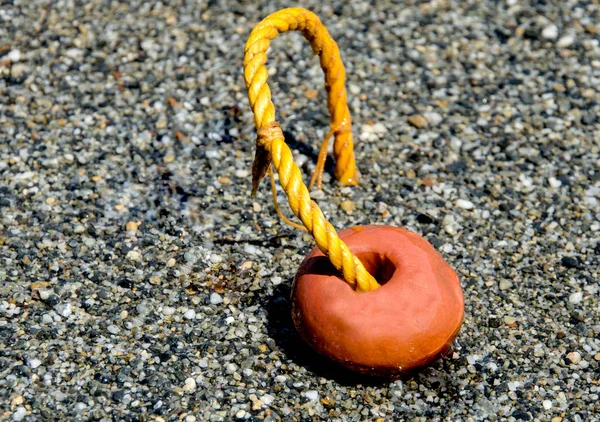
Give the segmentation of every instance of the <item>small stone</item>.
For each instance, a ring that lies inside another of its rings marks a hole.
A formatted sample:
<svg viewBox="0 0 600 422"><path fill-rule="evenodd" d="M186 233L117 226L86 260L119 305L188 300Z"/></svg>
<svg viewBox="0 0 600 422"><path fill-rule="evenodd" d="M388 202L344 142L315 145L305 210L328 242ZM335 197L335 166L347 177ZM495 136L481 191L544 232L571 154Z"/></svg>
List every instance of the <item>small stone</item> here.
<svg viewBox="0 0 600 422"><path fill-rule="evenodd" d="M111 324L107 326L107 331L112 334L119 334L121 330L120 329L119 327L113 324Z"/></svg>
<svg viewBox="0 0 600 422"><path fill-rule="evenodd" d="M236 418L241 419L245 418L246 414L246 411L242 409L241 409L235 413Z"/></svg>
<svg viewBox="0 0 600 422"><path fill-rule="evenodd" d="M541 34L543 38L549 40L553 40L557 38L558 36L558 28L556 25L552 24L547 26L543 29Z"/></svg>
<svg viewBox="0 0 600 422"><path fill-rule="evenodd" d="M7 55L7 59L14 63L20 61L21 59L21 54L20 50L16 49L12 49Z"/></svg>
<svg viewBox="0 0 600 422"><path fill-rule="evenodd" d="M168 152L163 158L163 162L166 164L173 163L171 162L175 161L175 154L172 152Z"/></svg>
<svg viewBox="0 0 600 422"><path fill-rule="evenodd" d="M196 416L192 415L187 415L185 419L186 422L196 422L197 419Z"/></svg>
<svg viewBox="0 0 600 422"><path fill-rule="evenodd" d="M73 232L77 234L81 234L85 232L85 227L83 225L79 224L78 224L74 226L73 231Z"/></svg>
<svg viewBox="0 0 600 422"><path fill-rule="evenodd" d="M578 258L574 257L564 257L561 259L561 263L564 267L569 268L579 268L579 262Z"/></svg>
<svg viewBox="0 0 600 422"><path fill-rule="evenodd" d="M594 355L594 360L599 361L600 361L600 353L598 353Z"/></svg>
<svg viewBox="0 0 600 422"><path fill-rule="evenodd" d="M411 115L408 119L408 123L417 128L422 128L427 125L427 121L425 117L419 114Z"/></svg>
<svg viewBox="0 0 600 422"><path fill-rule="evenodd" d="M581 302L583 298L583 292L574 292L576 293L572 293L569 297L569 302L573 304L577 304Z"/></svg>
<svg viewBox="0 0 600 422"><path fill-rule="evenodd" d="M66 303L64 304L57 304L54 308L57 313L62 316L66 318L72 314L72 308L70 304Z"/></svg>
<svg viewBox="0 0 600 422"><path fill-rule="evenodd" d="M567 48L571 46L575 41L575 36L572 34L568 34L563 36L557 41L556 46L559 48Z"/></svg>
<svg viewBox="0 0 600 422"><path fill-rule="evenodd" d="M542 403L545 410L550 410L552 407L552 401L550 400L544 400L543 403Z"/></svg>
<svg viewBox="0 0 600 422"><path fill-rule="evenodd" d="M314 390L309 390L304 393L304 395L311 401L316 401L319 399L319 395L318 391Z"/></svg>
<svg viewBox="0 0 600 422"><path fill-rule="evenodd" d="M456 202L456 206L463 209L468 210L470 210L474 208L474 204L470 201L462 199L458 199Z"/></svg>
<svg viewBox="0 0 600 422"><path fill-rule="evenodd" d="M566 357L567 363L577 365L581 360L582 359L580 353L576 351L575 351L567 354Z"/></svg>
<svg viewBox="0 0 600 422"><path fill-rule="evenodd" d="M139 223L134 221L128 221L126 225L126 230L129 231L134 232L138 230L138 227Z"/></svg>
<svg viewBox="0 0 600 422"><path fill-rule="evenodd" d="M162 129L166 128L168 123L167 120L163 119L161 119L156 122L156 128L158 129Z"/></svg>
<svg viewBox="0 0 600 422"><path fill-rule="evenodd" d="M506 325L512 325L516 323L516 318L512 316L505 316L503 320Z"/></svg>
<svg viewBox="0 0 600 422"><path fill-rule="evenodd" d="M13 413L12 420L15 421L21 421L25 418L26 414L26 408L21 406L16 409L17 410Z"/></svg>
<svg viewBox="0 0 600 422"><path fill-rule="evenodd" d="M563 183L559 180L553 177L548 178L548 180L549 186L555 189L560 187L562 184Z"/></svg>
<svg viewBox="0 0 600 422"><path fill-rule="evenodd" d="M191 320L191 319L195 319L196 315L196 314L195 310L190 309L184 314L184 318Z"/></svg>
<svg viewBox="0 0 600 422"><path fill-rule="evenodd" d="M185 380L185 384L183 388L186 391L191 391L195 390L197 385L195 379L190 377Z"/></svg>
<svg viewBox="0 0 600 422"><path fill-rule="evenodd" d="M305 97L308 99L313 99L317 97L318 95L318 91L314 89L310 89L305 92Z"/></svg>
<svg viewBox="0 0 600 422"><path fill-rule="evenodd" d="M246 169L237 169L234 174L238 178L247 178L249 175L249 171Z"/></svg>
<svg viewBox="0 0 600 422"><path fill-rule="evenodd" d="M512 282L508 280L501 280L499 283L499 289L502 291L510 289L512 286Z"/></svg>
<svg viewBox="0 0 600 422"><path fill-rule="evenodd" d="M30 288L32 290L42 289L46 289L50 287L52 285L48 282L44 282L39 281L31 283Z"/></svg>
<svg viewBox="0 0 600 422"><path fill-rule="evenodd" d="M434 112L427 112L429 113L424 113L424 116L427 121L428 124L433 127L439 125L443 120L443 118L441 114Z"/></svg>
<svg viewBox="0 0 600 422"><path fill-rule="evenodd" d="M126 255L129 260L133 261L138 262L142 260L142 257L138 250L131 250Z"/></svg>
<svg viewBox="0 0 600 422"><path fill-rule="evenodd" d="M340 208L346 212L347 213L351 213L355 208L355 204L353 201L349 200L346 200L340 203Z"/></svg>
<svg viewBox="0 0 600 422"><path fill-rule="evenodd" d="M214 305L218 305L222 303L223 301L223 299L218 293L214 292L210 295L210 303Z"/></svg>
<svg viewBox="0 0 600 422"><path fill-rule="evenodd" d="M35 369L39 367L42 363L42 361L38 359L31 359L27 361L27 365L32 369Z"/></svg>

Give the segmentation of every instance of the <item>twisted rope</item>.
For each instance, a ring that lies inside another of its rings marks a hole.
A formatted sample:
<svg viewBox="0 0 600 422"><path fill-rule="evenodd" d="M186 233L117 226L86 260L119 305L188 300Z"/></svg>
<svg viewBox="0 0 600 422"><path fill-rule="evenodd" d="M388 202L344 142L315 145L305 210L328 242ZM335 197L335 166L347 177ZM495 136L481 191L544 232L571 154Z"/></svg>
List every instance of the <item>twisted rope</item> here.
<svg viewBox="0 0 600 422"><path fill-rule="evenodd" d="M244 63L244 72L251 105L254 111L256 127L262 127L275 120L275 110L271 100L271 93L267 84L266 53L271 41L279 33L295 30L300 31L310 43L314 53L319 55L321 67L324 69L328 108L331 118L331 130L326 137L319 153L319 157L311 185L317 180L320 187L326 157L328 137L334 136L333 154L336 163L335 176L343 185L354 185L358 183L358 176L353 149L353 140L351 130L351 119L347 103L347 96L345 88L345 70L337 45L316 15L306 9L298 8L291 8L281 10L268 16L254 28L246 44ZM250 86L248 81L254 80L255 84Z"/></svg>
<svg viewBox="0 0 600 422"><path fill-rule="evenodd" d="M342 183L353 184L357 181L349 114L346 102L346 95L344 84L345 73L337 45L331 38L317 16L311 12L301 8L291 8L282 10L267 17L254 28L245 46L244 70L245 82L257 129L257 147L255 161L253 165L253 193L257 189L258 183L272 163L279 175L280 182L287 196L291 209L314 238L319 248L342 274L346 282L355 290L364 292L377 289L380 285L367 271L358 258L352 254L348 247L338 236L333 226L326 220L317 204L311 200L308 189L302 181L301 172L295 163L291 152L284 140L283 132L275 119L275 109L271 99L270 89L267 84L266 53L272 39L279 33L298 29L310 42L314 52L320 56L321 65L325 71L325 77L328 94L328 104L332 120L332 132L335 137L334 152L337 164L336 175Z"/></svg>

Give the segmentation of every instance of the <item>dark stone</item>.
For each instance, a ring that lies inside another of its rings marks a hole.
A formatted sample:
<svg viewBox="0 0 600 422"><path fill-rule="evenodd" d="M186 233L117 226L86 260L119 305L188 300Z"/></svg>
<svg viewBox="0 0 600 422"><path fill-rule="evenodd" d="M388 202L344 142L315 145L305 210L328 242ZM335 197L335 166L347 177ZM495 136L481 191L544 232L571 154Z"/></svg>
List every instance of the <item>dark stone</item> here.
<svg viewBox="0 0 600 422"><path fill-rule="evenodd" d="M580 263L578 258L576 257L564 257L561 259L561 263L564 267L569 268L578 268L580 267Z"/></svg>

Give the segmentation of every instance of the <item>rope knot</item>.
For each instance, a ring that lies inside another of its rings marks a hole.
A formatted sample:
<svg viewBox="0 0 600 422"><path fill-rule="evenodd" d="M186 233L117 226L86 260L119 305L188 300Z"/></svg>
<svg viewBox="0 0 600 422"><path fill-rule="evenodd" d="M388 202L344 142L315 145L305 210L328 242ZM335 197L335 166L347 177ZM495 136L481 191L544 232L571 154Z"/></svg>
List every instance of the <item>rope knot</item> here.
<svg viewBox="0 0 600 422"><path fill-rule="evenodd" d="M284 139L283 133L279 124L277 121L273 121L257 129L256 149L254 161L252 165L252 191L251 195L254 196L258 188L260 182L264 177L271 164L271 144L274 139Z"/></svg>
<svg viewBox="0 0 600 422"><path fill-rule="evenodd" d="M264 148L270 151L270 145L274 139L282 139L284 138L282 130L278 122L277 121L273 121L264 126L257 129L257 138L256 142L257 148L260 147Z"/></svg>

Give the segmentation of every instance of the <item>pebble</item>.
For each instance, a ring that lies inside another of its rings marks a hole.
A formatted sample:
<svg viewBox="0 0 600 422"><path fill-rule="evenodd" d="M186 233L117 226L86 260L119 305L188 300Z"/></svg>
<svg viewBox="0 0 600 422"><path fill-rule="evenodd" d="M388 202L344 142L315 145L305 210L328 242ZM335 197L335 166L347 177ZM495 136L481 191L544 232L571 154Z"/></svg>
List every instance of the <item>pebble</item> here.
<svg viewBox="0 0 600 422"><path fill-rule="evenodd" d="M556 42L556 46L559 48L567 48L571 46L575 41L575 36L572 34L567 34L563 36Z"/></svg>
<svg viewBox="0 0 600 422"><path fill-rule="evenodd" d="M557 38L558 36L558 28L556 25L552 24L545 27L542 31L542 37L545 39L549 40L553 40Z"/></svg>
<svg viewBox="0 0 600 422"><path fill-rule="evenodd" d="M545 410L550 410L552 407L552 401L550 400L544 400L542 403L543 406Z"/></svg>
<svg viewBox="0 0 600 422"><path fill-rule="evenodd" d="M196 317L196 312L192 309L191 309L186 312L185 311L184 317L189 320L195 319Z"/></svg>
<svg viewBox="0 0 600 422"><path fill-rule="evenodd" d="M137 262L142 260L142 257L139 251L135 250L132 250L127 253L127 258L132 261L136 261Z"/></svg>
<svg viewBox="0 0 600 422"><path fill-rule="evenodd" d="M345 200L340 203L340 208L346 212L347 213L351 213L355 208L355 204L353 201L349 200Z"/></svg>
<svg viewBox="0 0 600 422"><path fill-rule="evenodd" d="M35 369L39 367L42 363L42 361L38 359L31 359L27 361L28 366L32 369Z"/></svg>
<svg viewBox="0 0 600 422"><path fill-rule="evenodd" d="M582 358L579 352L575 351L573 352L571 352L566 355L566 360L567 358L568 363L575 365L579 364L581 362Z"/></svg>
<svg viewBox="0 0 600 422"><path fill-rule="evenodd" d="M304 395L311 401L316 401L319 399L319 395L318 391L314 390L309 390L304 393Z"/></svg>
<svg viewBox="0 0 600 422"><path fill-rule="evenodd" d="M583 292L574 292L576 293L572 293L569 297L569 302L573 304L578 304L582 301L583 297Z"/></svg>
<svg viewBox="0 0 600 422"><path fill-rule="evenodd" d="M512 286L513 285L511 281L507 280L500 280L499 284L499 288L502 292L503 291L510 289Z"/></svg>
<svg viewBox="0 0 600 422"><path fill-rule="evenodd" d="M213 305L218 305L222 303L223 301L223 299L218 293L214 292L210 294L210 303Z"/></svg>
<svg viewBox="0 0 600 422"><path fill-rule="evenodd" d="M469 210L473 209L475 207L473 203L471 201L463 199L458 199L456 202L456 206L462 209Z"/></svg>
<svg viewBox="0 0 600 422"><path fill-rule="evenodd" d="M408 119L408 123L409 123L413 126L419 129L424 127L427 125L427 121L425 117L423 115L417 114L415 115L411 115Z"/></svg>
<svg viewBox="0 0 600 422"><path fill-rule="evenodd" d="M435 127L441 124L443 120L443 118L441 114L434 112L427 112L429 113L424 113L424 116L429 126Z"/></svg>

